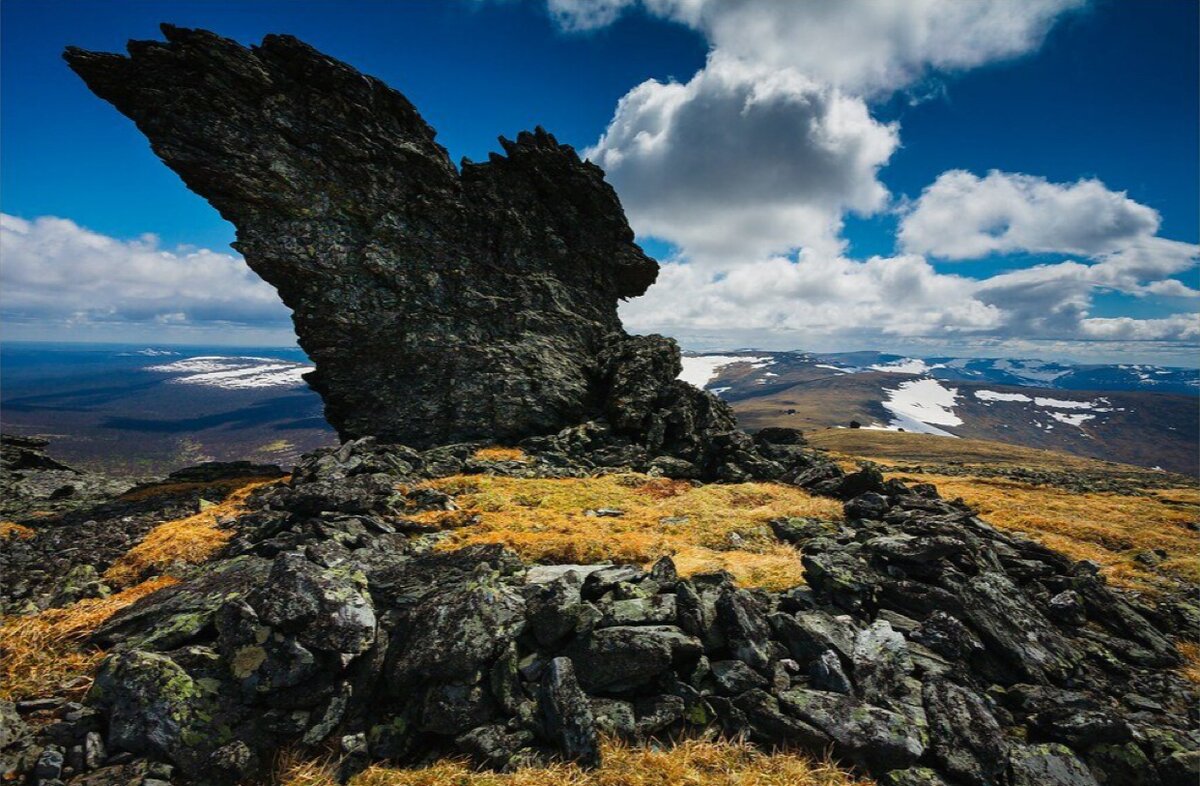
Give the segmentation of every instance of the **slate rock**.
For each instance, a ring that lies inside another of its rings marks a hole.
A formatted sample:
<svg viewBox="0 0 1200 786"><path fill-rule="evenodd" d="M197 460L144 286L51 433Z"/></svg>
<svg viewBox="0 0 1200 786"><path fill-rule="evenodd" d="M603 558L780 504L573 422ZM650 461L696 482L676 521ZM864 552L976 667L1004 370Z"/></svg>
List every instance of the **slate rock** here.
<svg viewBox="0 0 1200 786"><path fill-rule="evenodd" d="M1009 782L1014 786L1097 786L1097 781L1085 764L1066 746L1056 743L1035 745L1014 745L1010 753L1009 764Z"/></svg>
<svg viewBox="0 0 1200 786"><path fill-rule="evenodd" d="M516 590L494 580L490 573L485 568L476 581L431 593L412 611L407 627L408 636L398 637L395 659L389 669L388 681L393 693L406 693L413 683L428 680L454 681L469 678L491 664L507 647L509 642L525 627L525 602Z"/></svg>
<svg viewBox="0 0 1200 786"><path fill-rule="evenodd" d="M501 142L505 154L456 168L412 103L399 93L290 36L270 35L252 49L206 31L162 25L165 42L131 42L128 57L69 48L63 57L90 89L135 121L161 159L238 228L238 249L252 269L275 287L293 315L300 344L317 367L305 379L324 400L326 418L344 439L372 436L421 448L479 440L507 445L604 417L651 451L705 464L736 466L736 448L712 445L716 435L734 432L729 405L676 379L681 369L678 345L663 336L627 336L616 311L620 300L640 295L655 281L659 266L637 246L618 199L599 168L540 128Z"/></svg>
<svg viewBox="0 0 1200 786"><path fill-rule="evenodd" d="M823 691L797 689L779 693L779 703L788 713L801 719L826 733L834 741L836 754L851 761L881 770L899 769L915 763L924 753L926 743L917 729L901 714L860 702L852 697Z"/></svg>
<svg viewBox="0 0 1200 786"><path fill-rule="evenodd" d="M1007 747L1003 731L983 700L973 692L948 680L939 678L926 681L923 686L924 706L929 725L930 745L934 758L939 762L944 772L966 784L983 786L995 782L1003 771L1007 756Z"/></svg>
<svg viewBox="0 0 1200 786"><path fill-rule="evenodd" d="M541 681L538 696L538 704L546 736L562 751L566 758L588 768L598 767L600 763L599 739L593 714L587 698L581 689L571 659L559 657L551 660Z"/></svg>
<svg viewBox="0 0 1200 786"><path fill-rule="evenodd" d="M615 692L630 689L644 684L674 667L695 660L702 654L701 642L673 626L616 626L594 630L587 636L572 643L566 651L575 664L580 683L588 692Z"/></svg>

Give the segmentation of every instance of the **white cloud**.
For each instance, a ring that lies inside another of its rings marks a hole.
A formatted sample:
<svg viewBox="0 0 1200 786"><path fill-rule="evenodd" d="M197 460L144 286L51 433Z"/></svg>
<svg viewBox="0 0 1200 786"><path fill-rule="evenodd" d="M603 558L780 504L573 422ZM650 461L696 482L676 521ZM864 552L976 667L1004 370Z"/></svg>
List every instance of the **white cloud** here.
<svg viewBox="0 0 1200 786"><path fill-rule="evenodd" d="M681 247L693 262L755 260L804 245L835 253L842 244L838 237L844 212L873 213L887 204L888 192L875 176L899 144L896 127L873 120L864 102L792 71L753 66L717 53L687 84L647 81L623 96L604 135L586 154L604 168L617 188L637 233L668 239Z"/></svg>
<svg viewBox="0 0 1200 786"><path fill-rule="evenodd" d="M886 2L879 0L621 0L547 0L552 14L565 29L580 30L608 25L626 9L638 6L652 14L680 22L704 34L712 46L725 54L779 70L794 69L820 81L863 95L894 90L914 83L933 71L958 71L1035 50L1055 20L1064 13L1083 6L1087 0L909 0Z"/></svg>
<svg viewBox="0 0 1200 786"><path fill-rule="evenodd" d="M983 179L963 170L951 170L940 175L907 210L899 228L899 240L904 250L951 259L974 259L990 254L1020 251L1077 254L1091 256L1120 251L1141 239L1154 236L1161 221L1156 211L1131 199L1123 192L1110 191L1102 182L1093 179L1058 185L1036 176L990 171Z"/></svg>
<svg viewBox="0 0 1200 786"><path fill-rule="evenodd" d="M256 276L239 257L196 248L163 249L151 234L132 241L119 240L88 230L65 218L41 217L31 221L0 213L0 250L3 256L0 277L3 287L2 316L6 322L47 322L82 326L92 323L143 323L169 327L215 322L274 327L290 326L289 314L273 288Z"/></svg>
<svg viewBox="0 0 1200 786"><path fill-rule="evenodd" d="M959 276L939 274L925 259L914 255L856 261L840 256L829 256L805 250L793 260L777 257L717 272L686 263L665 263L658 282L646 295L622 306L621 316L631 329L666 332L682 336L729 327L759 334L771 333L795 336L793 346L810 347L819 335L879 341L887 337L988 331L1004 324L1004 312L973 297L976 281Z"/></svg>

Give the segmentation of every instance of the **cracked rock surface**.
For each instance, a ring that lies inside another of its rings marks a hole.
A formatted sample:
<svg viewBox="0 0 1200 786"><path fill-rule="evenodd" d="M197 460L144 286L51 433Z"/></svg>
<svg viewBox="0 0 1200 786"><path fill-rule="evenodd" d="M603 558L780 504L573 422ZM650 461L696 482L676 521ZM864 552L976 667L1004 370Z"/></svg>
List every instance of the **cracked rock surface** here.
<svg viewBox="0 0 1200 786"><path fill-rule="evenodd" d="M372 435L420 448L473 439L511 442L601 418L656 451L704 461L705 430L729 431L734 421L726 405L675 379L680 371L678 348L670 338L627 336L616 313L619 300L639 296L655 281L659 266L637 246L618 200L599 168L540 128L500 142L505 154L456 168L416 109L402 94L289 36L271 35L250 49L213 33L163 25L166 42L131 41L126 56L67 49L66 60L92 90L135 121L158 156L237 228L236 248L292 309L299 342L317 367L306 379L324 399L326 417L345 439Z"/></svg>

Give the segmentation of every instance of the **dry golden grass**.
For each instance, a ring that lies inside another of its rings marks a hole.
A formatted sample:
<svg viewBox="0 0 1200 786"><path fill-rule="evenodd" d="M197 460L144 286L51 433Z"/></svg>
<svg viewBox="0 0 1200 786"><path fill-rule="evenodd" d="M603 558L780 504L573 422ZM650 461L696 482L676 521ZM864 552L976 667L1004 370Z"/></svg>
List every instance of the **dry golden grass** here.
<svg viewBox="0 0 1200 786"><path fill-rule="evenodd" d="M901 475L897 477L934 483L945 498L960 497L979 512L982 518L1000 528L1018 531L1075 559L1091 559L1102 566L1102 572L1113 585L1154 594L1172 588L1175 578L1200 584L1200 556L1197 552L1197 535L1187 525L1200 519L1200 489L1169 489L1147 496L1126 496L1110 493L1082 493L1045 486L1035 486L1002 479L965 476ZM1151 549L1165 549L1168 557L1154 570L1134 560L1135 555Z"/></svg>
<svg viewBox="0 0 1200 786"><path fill-rule="evenodd" d="M66 607L47 610L30 615L0 618L0 699L19 700L57 691L59 685L73 678L91 675L104 653L98 650L81 647L81 642L112 615L153 592L176 583L175 578L158 577L106 598L83 600ZM83 684L75 689L81 694L87 686Z"/></svg>
<svg viewBox="0 0 1200 786"><path fill-rule="evenodd" d="M218 524L218 519L244 512L246 500L253 491L278 479L240 479L234 483L234 490L221 502L210 506L194 515L160 524L150 531L142 541L119 558L104 574L104 580L120 587L136 582L148 568L163 568L177 562L197 564L210 558L234 536L232 530L221 528Z"/></svg>
<svg viewBox="0 0 1200 786"><path fill-rule="evenodd" d="M482 461L491 461L495 462L504 461L513 461L524 462L528 460L528 455L521 449L512 447L496 446L490 446L477 450L473 455L474 459Z"/></svg>
<svg viewBox="0 0 1200 786"><path fill-rule="evenodd" d="M857 461L868 460L883 464L942 464L952 462L963 465L1032 467L1044 470L1112 472L1116 470L1127 470L1138 474L1153 475L1151 470L1076 456L1060 452L1020 446L996 441L952 438L926 434L865 429L824 429L805 433L811 445Z"/></svg>
<svg viewBox="0 0 1200 786"><path fill-rule="evenodd" d="M604 766L590 772L568 764L554 764L543 767L522 767L511 773L480 772L460 761L446 760L418 769L393 769L375 765L350 780L351 786L869 786L870 782L856 778L833 764L786 752L766 754L745 743L691 739L663 748L633 747L611 740L602 742ZM275 782L281 786L334 786L336 782L327 764L284 756Z"/></svg>
<svg viewBox="0 0 1200 786"><path fill-rule="evenodd" d="M1183 676L1194 684L1200 687L1200 645L1192 642L1179 641L1176 645L1178 650L1184 661L1180 669Z"/></svg>
<svg viewBox="0 0 1200 786"><path fill-rule="evenodd" d="M0 540L5 540L10 538L27 539L33 538L36 534L36 531L28 527L8 521L0 521Z"/></svg>
<svg viewBox="0 0 1200 786"><path fill-rule="evenodd" d="M806 516L827 519L841 519L841 505L837 501L814 497L795 487L764 483L693 486L689 483L626 473L582 479L520 479L484 476L455 476L430 482L435 487L455 495L463 510L449 514L433 512L420 515L428 523L459 524L465 515L477 517L476 523L456 529L443 545L444 549L482 543L502 543L531 561L546 563L579 563L611 561L647 564L669 554L683 575L727 569L741 585L781 590L804 582L798 552L774 538L767 521L782 516ZM624 515L613 517L588 516L586 510L618 508Z"/></svg>

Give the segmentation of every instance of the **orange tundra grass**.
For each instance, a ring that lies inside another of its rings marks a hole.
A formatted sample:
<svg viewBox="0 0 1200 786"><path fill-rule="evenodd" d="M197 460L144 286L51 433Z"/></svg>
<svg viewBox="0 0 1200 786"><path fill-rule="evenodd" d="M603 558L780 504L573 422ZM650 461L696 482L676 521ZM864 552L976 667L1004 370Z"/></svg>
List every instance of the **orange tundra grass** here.
<svg viewBox="0 0 1200 786"><path fill-rule="evenodd" d="M143 540L115 561L104 574L105 581L120 586L128 585L138 580L149 569L162 569L174 563L198 564L210 558L233 537L234 531L219 526L218 520L244 512L246 500L257 489L280 479L255 479L250 481L239 480L233 491L221 502L207 507L194 515L160 524L150 531ZM145 495L156 490L152 488L134 491L133 495Z"/></svg>
<svg viewBox="0 0 1200 786"><path fill-rule="evenodd" d="M450 759L417 769L393 769L374 765L350 780L350 786L870 786L871 782L855 778L832 763L786 752L765 753L744 742L719 740L687 739L662 747L633 747L608 738L602 741L603 766L590 772L571 764L557 763L546 766L523 766L510 773L479 771L462 761ZM287 754L281 757L275 781L279 786L333 786L337 783L328 764Z"/></svg>
<svg viewBox="0 0 1200 786"><path fill-rule="evenodd" d="M777 517L809 517L831 520L842 518L841 502L815 497L796 487L767 483L713 484L693 487L691 483L637 474L625 474L571 479L524 479L495 476L454 476L431 481L428 485L454 495L462 511L422 513L415 517L426 523L457 527L439 547L449 549L480 543L502 543L530 561L545 563L580 563L612 561L649 565L661 556L670 555L683 575L728 570L740 585L778 590L804 583L798 551L775 538L767 522ZM620 516L604 517L586 514L601 508L622 510ZM458 526L470 518L474 523Z"/></svg>
<svg viewBox="0 0 1200 786"><path fill-rule="evenodd" d="M73 678L92 674L105 653L99 650L82 647L84 640L111 616L140 599L178 582L172 577L159 577L137 585L107 598L86 599L62 608L49 609L35 614L0 618L0 698L15 701L57 692L60 684ZM81 694L86 685L77 688Z"/></svg>

